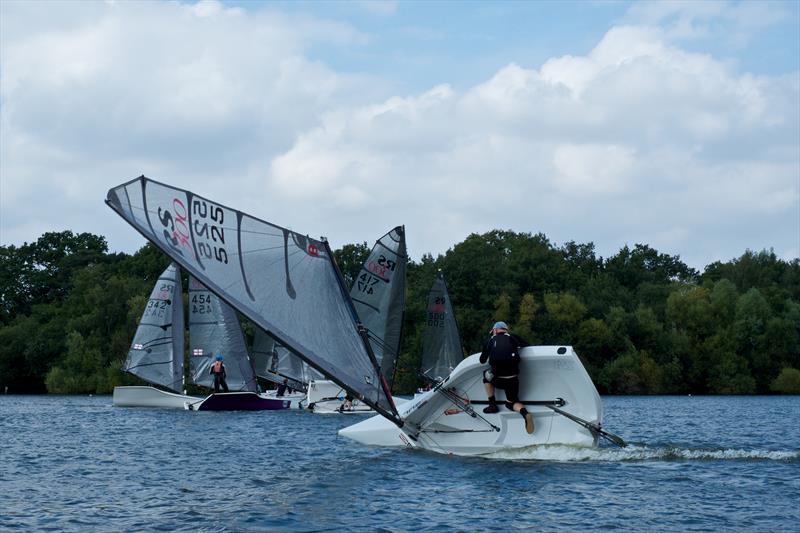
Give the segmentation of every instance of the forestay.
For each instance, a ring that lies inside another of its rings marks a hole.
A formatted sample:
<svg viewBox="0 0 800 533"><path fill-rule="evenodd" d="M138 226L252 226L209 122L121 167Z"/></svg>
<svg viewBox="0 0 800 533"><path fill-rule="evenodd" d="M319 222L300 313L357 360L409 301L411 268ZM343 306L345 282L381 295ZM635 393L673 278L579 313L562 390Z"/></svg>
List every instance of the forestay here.
<svg viewBox="0 0 800 533"><path fill-rule="evenodd" d="M258 387L254 371L248 355L242 330L235 311L193 277L189 277L189 351L190 373L192 382L212 389L214 381L210 371L216 355L223 355L226 374L226 383L231 391L241 391L258 392Z"/></svg>
<svg viewBox="0 0 800 533"><path fill-rule="evenodd" d="M369 345L357 327L358 318L326 242L313 239L213 202L189 192L141 177L109 190L106 202L110 207L211 290L295 353L377 411L398 424L402 424Z"/></svg>
<svg viewBox="0 0 800 533"><path fill-rule="evenodd" d="M159 277L152 291L136 332L123 369L151 383L163 386L177 392L181 391L183 382L184 323L180 270L173 262Z"/></svg>
<svg viewBox="0 0 800 533"><path fill-rule="evenodd" d="M463 358L463 354L457 324L444 278L439 274L433 284L427 299L427 316L426 327L423 339L422 368L422 373L432 379L438 381L448 376Z"/></svg>
<svg viewBox="0 0 800 533"><path fill-rule="evenodd" d="M392 381L397 358L399 354L405 298L406 266L407 259L404 228L399 225L383 236L377 241L354 283L350 293L361 322L368 330L373 351L380 365L382 374L390 386Z"/></svg>

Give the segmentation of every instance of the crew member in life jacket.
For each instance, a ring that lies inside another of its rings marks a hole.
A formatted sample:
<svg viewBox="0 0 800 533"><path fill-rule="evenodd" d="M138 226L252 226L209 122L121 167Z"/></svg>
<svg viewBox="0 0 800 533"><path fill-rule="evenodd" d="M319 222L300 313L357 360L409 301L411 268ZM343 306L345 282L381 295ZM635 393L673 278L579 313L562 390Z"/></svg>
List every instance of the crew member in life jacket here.
<svg viewBox="0 0 800 533"><path fill-rule="evenodd" d="M210 372L214 377L214 393L220 392L220 385L225 392L229 392L229 390L225 378L227 377L222 355L217 353L215 362L211 366Z"/></svg>
<svg viewBox="0 0 800 533"><path fill-rule="evenodd" d="M526 430L530 435L534 430L533 416L526 410L519 397L519 366L520 360L519 349L529 345L517 336L509 333L507 324L501 321L494 324L491 331L492 336L485 345L480 356L480 361L483 365L488 361L492 369L484 371L483 380L489 401L489 405L482 411L486 413L497 413L499 409L495 397L495 388L503 389L506 396L506 407L520 413L525 420Z"/></svg>

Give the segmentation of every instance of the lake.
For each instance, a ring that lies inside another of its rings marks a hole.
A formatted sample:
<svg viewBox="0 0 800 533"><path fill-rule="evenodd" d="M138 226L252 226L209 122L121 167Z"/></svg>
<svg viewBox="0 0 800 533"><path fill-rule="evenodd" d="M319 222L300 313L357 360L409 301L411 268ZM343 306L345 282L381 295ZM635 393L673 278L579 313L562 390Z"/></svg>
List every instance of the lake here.
<svg viewBox="0 0 800 533"><path fill-rule="evenodd" d="M245 413L196 412L112 407L110 396L0 396L0 442L4 467L0 470L0 530L111 531L404 531L566 530L777 531L797 531L800 523L800 397L604 397L605 427L632 443L623 450L604 443L598 450L554 446L519 450L490 459L446 456L429 452L366 447L337 436L337 430L364 418L356 415L322 415L296 411Z"/></svg>

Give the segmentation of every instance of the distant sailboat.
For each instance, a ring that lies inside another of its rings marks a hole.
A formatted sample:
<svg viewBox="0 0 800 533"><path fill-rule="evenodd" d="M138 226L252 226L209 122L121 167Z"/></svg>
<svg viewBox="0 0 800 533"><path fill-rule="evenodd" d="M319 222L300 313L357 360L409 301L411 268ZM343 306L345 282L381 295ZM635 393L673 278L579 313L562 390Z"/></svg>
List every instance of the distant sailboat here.
<svg viewBox="0 0 800 533"><path fill-rule="evenodd" d="M169 392L148 386L114 387L113 405L128 407L161 407L202 410L266 410L287 408L285 402L258 397L256 379L247 353L241 328L233 310L190 276L189 298L190 382L212 389L213 385L210 369L215 354L224 354L226 362L227 385L232 392L224 396L216 395L200 398ZM184 324L180 269L172 263L159 278L148 302L124 366L125 370L145 380L178 392L183 388Z"/></svg>
<svg viewBox="0 0 800 533"><path fill-rule="evenodd" d="M210 395L201 401L186 404L186 408L198 410L272 410L288 408L288 402L264 397L258 394L258 385L252 362L247 350L243 332L235 311L198 281L194 276L189 276L189 367L191 382L213 390L213 378L210 371L217 353L223 355L226 369L226 382L231 392Z"/></svg>
<svg viewBox="0 0 800 533"><path fill-rule="evenodd" d="M426 316L426 325L423 342L421 373L433 383L439 382L447 377L463 358L463 353L457 323L446 284L440 271L432 286L427 299Z"/></svg>
<svg viewBox="0 0 800 533"><path fill-rule="evenodd" d="M160 275L151 293L133 340L124 365L123 370L157 386L165 388L169 391L149 386L131 386L115 387L113 393L113 402L115 406L138 407L159 407L183 409L186 401L194 402L201 399L181 394L183 389L184 319L180 271L179 267L173 263Z"/></svg>

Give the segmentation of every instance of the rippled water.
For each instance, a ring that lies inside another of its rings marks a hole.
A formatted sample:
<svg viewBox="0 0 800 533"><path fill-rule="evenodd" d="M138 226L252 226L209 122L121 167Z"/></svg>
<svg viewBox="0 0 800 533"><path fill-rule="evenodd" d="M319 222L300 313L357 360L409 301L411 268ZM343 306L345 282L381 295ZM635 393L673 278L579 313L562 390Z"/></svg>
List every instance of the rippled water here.
<svg viewBox="0 0 800 533"><path fill-rule="evenodd" d="M624 450L607 446L592 450L552 445L500 454L491 459L444 456L428 452L364 447L337 436L336 431L362 417L289 412L224 413L112 408L110 397L0 396L0 530L192 531L402 531L560 529L579 531L615 528L631 530L797 531L800 515L800 397L605 397L606 427L634 444Z"/></svg>

